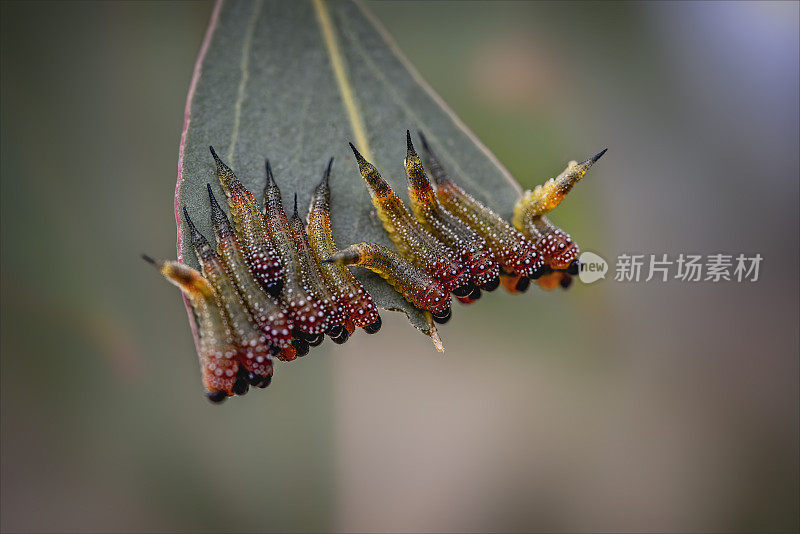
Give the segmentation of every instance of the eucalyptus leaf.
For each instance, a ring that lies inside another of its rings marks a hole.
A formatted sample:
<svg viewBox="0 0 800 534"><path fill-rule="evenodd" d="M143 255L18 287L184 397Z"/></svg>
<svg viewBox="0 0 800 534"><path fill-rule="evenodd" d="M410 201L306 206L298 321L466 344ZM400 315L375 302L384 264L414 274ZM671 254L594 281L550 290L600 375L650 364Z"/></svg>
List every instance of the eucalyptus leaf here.
<svg viewBox="0 0 800 534"><path fill-rule="evenodd" d="M198 59L187 102L175 202L178 231L178 258L197 267L178 209L185 204L200 230L211 238L208 197L204 186L209 181L222 199L208 148L210 144L259 200L265 183L264 161L269 158L287 209L295 191L302 207L307 204L330 156L336 157L331 177L333 234L340 249L357 242L370 241L393 246L376 215L348 144L351 140L378 169L402 198L407 198L403 159L406 151L405 130L423 130L445 167L464 188L502 214L508 217L521 189L509 174L414 71L379 24L360 4L348 2L297 1L217 1ZM353 270L381 308L405 312L413 326L438 339L424 314L408 303L375 273L357 267Z"/></svg>

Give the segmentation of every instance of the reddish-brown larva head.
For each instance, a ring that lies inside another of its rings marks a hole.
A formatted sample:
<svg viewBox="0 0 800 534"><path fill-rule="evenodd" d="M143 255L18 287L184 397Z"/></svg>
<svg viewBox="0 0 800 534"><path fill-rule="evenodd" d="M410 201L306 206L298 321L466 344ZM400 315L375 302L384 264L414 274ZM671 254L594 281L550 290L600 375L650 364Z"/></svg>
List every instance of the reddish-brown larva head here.
<svg viewBox="0 0 800 534"><path fill-rule="evenodd" d="M541 237L537 243L537 248L541 253L547 266L554 270L565 270L569 267L571 263L577 259L580 252L576 243L572 240L571 236L562 230L556 228Z"/></svg>
<svg viewBox="0 0 800 534"><path fill-rule="evenodd" d="M235 358L227 357L227 358L220 354L215 353L204 355L203 377L203 382L206 390L210 392L217 391L225 392L226 395L233 395L233 386L237 378L238 364Z"/></svg>
<svg viewBox="0 0 800 534"><path fill-rule="evenodd" d="M438 314L444 311L450 307L450 295L444 288L437 284L431 284L427 290L417 297L418 303L415 303L421 308L427 310L434 314Z"/></svg>
<svg viewBox="0 0 800 534"><path fill-rule="evenodd" d="M354 291L352 290L342 296L345 307L355 326L363 328L380 320L379 313L377 307L372 299L363 287L357 287Z"/></svg>
<svg viewBox="0 0 800 534"><path fill-rule="evenodd" d="M511 268L513 273L518 274L536 279L542 274L545 265L542 255L538 252L535 244L518 232L519 236L518 244L514 246L515 250L507 257L507 265Z"/></svg>
<svg viewBox="0 0 800 534"><path fill-rule="evenodd" d="M499 266L490 250L484 247L474 247L462 255L462 264L469 267L469 274L473 284L477 287L490 283L498 277L499 273Z"/></svg>
<svg viewBox="0 0 800 534"><path fill-rule="evenodd" d="M262 336L256 344L240 348L238 358L241 365L245 370L256 375L264 377L271 376L273 371L271 346L267 341L266 336Z"/></svg>
<svg viewBox="0 0 800 534"><path fill-rule="evenodd" d="M429 271L432 277L437 281L448 291L452 292L458 296L463 296L469 294L474 287L470 281L470 273L459 261L446 257L433 260Z"/></svg>
<svg viewBox="0 0 800 534"><path fill-rule="evenodd" d="M294 324L295 328L305 333L314 335L323 333L328 329L328 324L325 311L318 302L314 301L307 292L299 295L293 295L291 288L287 291L284 291L284 301L289 309L291 315L294 319Z"/></svg>

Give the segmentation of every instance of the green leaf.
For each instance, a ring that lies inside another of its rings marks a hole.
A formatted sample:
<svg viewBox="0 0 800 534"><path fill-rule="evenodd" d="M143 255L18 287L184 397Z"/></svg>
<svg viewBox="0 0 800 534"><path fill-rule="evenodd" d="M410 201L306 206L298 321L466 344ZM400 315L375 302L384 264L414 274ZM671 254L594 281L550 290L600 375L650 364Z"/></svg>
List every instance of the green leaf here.
<svg viewBox="0 0 800 534"><path fill-rule="evenodd" d="M364 240L392 245L375 212L347 142L351 141L372 161L402 198L407 198L403 159L405 155L405 130L424 131L448 171L470 192L507 217L520 193L518 184L407 63L383 29L361 5L345 2L218 1L195 68L187 103L185 124L181 143L176 202L179 259L197 266L178 210L185 203L201 231L212 237L205 183L209 182L220 192L208 146L212 145L245 185L260 199L265 181L264 160L268 157L287 206L296 191L302 206L306 206L330 156L336 157L331 179L333 232L339 248ZM415 327L439 340L423 313L411 306L382 279L367 270L356 268L355 272L380 307L404 312Z"/></svg>

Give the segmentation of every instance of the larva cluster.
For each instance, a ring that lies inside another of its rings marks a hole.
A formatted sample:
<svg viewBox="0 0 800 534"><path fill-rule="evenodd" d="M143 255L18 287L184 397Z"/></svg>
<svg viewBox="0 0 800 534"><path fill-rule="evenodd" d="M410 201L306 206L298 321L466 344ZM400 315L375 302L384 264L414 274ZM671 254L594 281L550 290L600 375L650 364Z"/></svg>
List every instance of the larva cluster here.
<svg viewBox="0 0 800 534"><path fill-rule="evenodd" d="M143 257L184 293L196 316L202 376L208 399L218 404L233 395L244 395L251 385L263 389L272 381L273 357L287 362L305 355L327 335L336 343L345 343L358 326L371 334L381 329L381 319L374 301L346 266L363 266L381 275L410 303L429 314L433 322L446 323L451 317L451 292L461 303L471 303L501 285L512 293L525 291L533 279L543 288L567 287L578 270L578 248L570 236L545 218L604 152L581 163L571 162L563 173L524 195L515 206L513 226L458 186L445 171L421 133L421 139L433 183L429 178L407 132L407 153L404 164L408 184L411 210L407 208L374 166L350 145L379 217L398 251L367 241L338 250L331 233L330 190L331 159L319 185L315 188L305 223L298 213L296 193L292 217L287 219L278 185L267 160L263 208L211 147L218 179L225 193L233 225L208 184L209 208L216 248L197 229L184 206L184 217L201 272L179 263Z"/></svg>

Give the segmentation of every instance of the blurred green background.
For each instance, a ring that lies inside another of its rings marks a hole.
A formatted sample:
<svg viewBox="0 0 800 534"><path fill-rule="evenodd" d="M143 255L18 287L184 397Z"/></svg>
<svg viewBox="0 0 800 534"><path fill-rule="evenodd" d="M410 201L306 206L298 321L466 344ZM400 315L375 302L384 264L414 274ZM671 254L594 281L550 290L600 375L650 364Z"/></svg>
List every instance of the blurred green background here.
<svg viewBox="0 0 800 534"><path fill-rule="evenodd" d="M341 348L327 343L302 361L279 366L273 386L215 408L203 400L194 349L180 295L137 257L142 252L173 258L175 251L173 201L178 145L189 78L212 7L206 2L2 3L2 112L1 491L2 531L798 531L798 485L798 3L368 3L419 71L526 188L559 173L569 159L581 159L607 146L610 151L553 216L582 246L612 260L620 253L759 253L765 258L758 283L604 282L548 293L533 289L523 296L493 293L471 307L459 307L442 334L448 352L442 356L399 315L386 312L380 336L358 335Z"/></svg>

